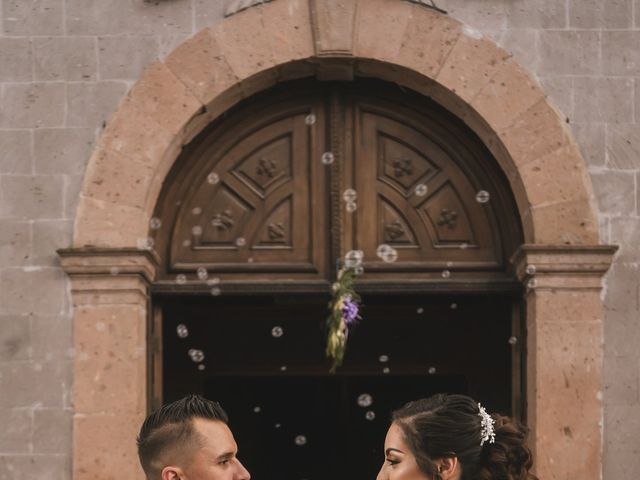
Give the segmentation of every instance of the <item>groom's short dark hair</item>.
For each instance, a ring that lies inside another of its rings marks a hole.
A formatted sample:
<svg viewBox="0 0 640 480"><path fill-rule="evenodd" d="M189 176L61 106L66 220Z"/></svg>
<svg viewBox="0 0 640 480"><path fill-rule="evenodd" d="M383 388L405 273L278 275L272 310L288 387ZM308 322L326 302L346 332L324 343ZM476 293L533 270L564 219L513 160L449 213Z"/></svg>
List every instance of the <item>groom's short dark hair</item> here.
<svg viewBox="0 0 640 480"><path fill-rule="evenodd" d="M138 455L143 469L148 479L159 479L163 467L160 463L163 456L173 450L178 449L185 453L190 452L201 443L198 433L194 429L192 419L199 418L228 423L228 418L226 413L218 403L209 400L199 395L189 395L181 399L165 405L150 414L143 423L137 439Z"/></svg>

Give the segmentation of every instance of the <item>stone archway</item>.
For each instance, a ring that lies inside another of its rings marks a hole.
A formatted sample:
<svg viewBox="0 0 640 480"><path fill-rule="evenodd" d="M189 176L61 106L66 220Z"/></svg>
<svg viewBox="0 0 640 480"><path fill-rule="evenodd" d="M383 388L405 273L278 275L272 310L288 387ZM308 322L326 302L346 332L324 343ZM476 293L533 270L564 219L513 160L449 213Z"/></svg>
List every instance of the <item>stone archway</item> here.
<svg viewBox="0 0 640 480"><path fill-rule="evenodd" d="M75 224L74 248L60 252L64 268L71 275L74 306L75 379L74 390L74 478L113 478L117 475L140 476L133 441L146 410L148 382L147 356L154 345L147 345L149 284L153 281L158 258L145 244L149 222L164 179L181 149L210 122L239 101L278 82L308 76L342 80L367 75L396 83L431 97L467 123L490 149L509 179L520 212L526 242L512 260L516 275L527 284L528 364L528 411L538 476L549 479L600 478L601 466L601 392L602 332L601 277L608 268L614 249L599 244L589 176L580 154L564 123L537 83L500 48L453 19L419 5L393 0L279 0L247 9L187 40L165 59L151 65L122 102L105 129L87 168Z"/></svg>

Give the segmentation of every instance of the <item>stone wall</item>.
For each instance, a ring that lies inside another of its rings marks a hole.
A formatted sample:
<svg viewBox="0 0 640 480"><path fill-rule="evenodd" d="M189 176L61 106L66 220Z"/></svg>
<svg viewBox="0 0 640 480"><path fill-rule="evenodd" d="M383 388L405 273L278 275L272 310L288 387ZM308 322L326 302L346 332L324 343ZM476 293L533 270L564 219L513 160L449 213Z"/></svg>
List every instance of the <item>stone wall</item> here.
<svg viewBox="0 0 640 480"><path fill-rule="evenodd" d="M55 249L70 246L77 197L86 162L106 119L146 65L204 27L221 20L227 1L215 0L0 0L0 311L0 419L5 429L0 435L0 478L70 478L72 330L67 280L60 269ZM636 95L640 66L640 0L439 0L437 5L513 52L517 60L534 73L566 116L588 163L600 210L601 242L622 245L606 283L604 424L605 480L635 479L640 473L640 445L632 439L640 436L640 337L638 264L640 257L640 230L637 183L640 172L640 132L634 122L640 111L640 92Z"/></svg>

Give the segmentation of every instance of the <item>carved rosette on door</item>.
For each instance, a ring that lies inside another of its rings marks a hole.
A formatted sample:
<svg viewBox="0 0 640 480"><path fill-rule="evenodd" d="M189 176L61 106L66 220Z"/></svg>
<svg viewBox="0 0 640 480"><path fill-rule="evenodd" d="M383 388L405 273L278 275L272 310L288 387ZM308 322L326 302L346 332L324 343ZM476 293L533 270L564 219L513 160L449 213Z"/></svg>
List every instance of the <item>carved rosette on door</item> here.
<svg viewBox="0 0 640 480"><path fill-rule="evenodd" d="M387 91L382 101L379 87L368 82L341 84L303 82L235 108L196 137L177 160L156 212L166 227L155 241L165 261L165 278L203 266L235 281L288 280L319 282L325 285L334 278L336 261L350 250L363 250L365 273L360 283L395 276L401 281L437 277L444 267L468 277L479 271L505 274L505 260L520 240L520 226L513 222L515 208L506 180L485 148L463 124L432 102L405 92ZM391 245L398 253L396 262L386 262L375 255L380 244ZM344 194L358 198L347 207ZM476 199L480 190L489 194L480 201ZM333 162L322 161L330 152Z"/></svg>

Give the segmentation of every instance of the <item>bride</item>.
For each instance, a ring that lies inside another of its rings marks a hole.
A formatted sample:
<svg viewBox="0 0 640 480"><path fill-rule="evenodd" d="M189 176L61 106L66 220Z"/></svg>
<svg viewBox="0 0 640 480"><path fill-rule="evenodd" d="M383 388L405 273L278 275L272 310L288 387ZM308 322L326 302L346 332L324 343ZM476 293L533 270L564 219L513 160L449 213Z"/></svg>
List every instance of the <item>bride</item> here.
<svg viewBox="0 0 640 480"><path fill-rule="evenodd" d="M411 402L393 413L391 425L386 436L384 447L385 459L376 480L538 480L530 471L532 465L532 455L525 441L527 430L518 422L503 415L489 415L479 403L464 395L439 394L428 398Z"/></svg>

